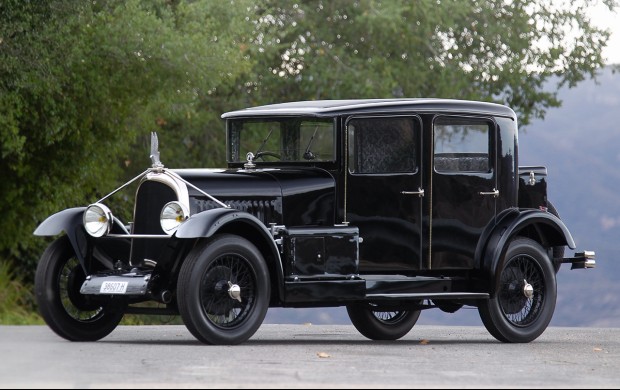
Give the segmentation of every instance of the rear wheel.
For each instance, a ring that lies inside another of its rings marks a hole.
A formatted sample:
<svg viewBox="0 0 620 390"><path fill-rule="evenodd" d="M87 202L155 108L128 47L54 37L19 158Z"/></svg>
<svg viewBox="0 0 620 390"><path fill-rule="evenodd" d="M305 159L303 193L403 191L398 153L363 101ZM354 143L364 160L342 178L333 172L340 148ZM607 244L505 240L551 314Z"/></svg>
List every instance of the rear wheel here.
<svg viewBox="0 0 620 390"><path fill-rule="evenodd" d="M191 251L181 269L178 282L178 303L180 313L187 328L197 339L208 344L226 345L239 344L249 339L261 325L266 315L270 299L270 278L264 258L258 249L250 242L242 237L231 235L222 235L209 241L204 241Z"/></svg>
<svg viewBox="0 0 620 390"><path fill-rule="evenodd" d="M544 248L537 242L528 238L516 238L510 244L505 257L506 261L502 269L497 272L499 279L499 288L494 298L481 303L479 310L482 321L489 332L497 339L503 342L518 343L524 343L532 341L541 335L547 327L553 315L555 309L557 290L556 276L551 262Z"/></svg>
<svg viewBox="0 0 620 390"><path fill-rule="evenodd" d="M359 332L366 337L373 340L396 340L405 336L413 327L416 323L420 315L420 310L407 311L396 308L393 310L370 303L360 303L347 305L347 311L352 323Z"/></svg>
<svg viewBox="0 0 620 390"><path fill-rule="evenodd" d="M113 331L122 319L125 305L120 302L114 304L109 297L108 301L88 295L81 294L80 289L87 276L79 262L67 237L63 236L52 243L43 254L38 265L35 277L35 291L40 313L47 324L56 333L69 341L96 341L106 336Z"/></svg>

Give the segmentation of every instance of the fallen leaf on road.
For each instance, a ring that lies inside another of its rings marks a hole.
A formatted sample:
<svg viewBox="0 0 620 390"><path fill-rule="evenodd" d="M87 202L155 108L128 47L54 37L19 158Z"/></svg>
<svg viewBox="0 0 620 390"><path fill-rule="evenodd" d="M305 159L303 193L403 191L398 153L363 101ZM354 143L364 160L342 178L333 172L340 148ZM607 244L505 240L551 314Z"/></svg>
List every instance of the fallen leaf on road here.
<svg viewBox="0 0 620 390"><path fill-rule="evenodd" d="M420 342L420 344L425 345L429 344L430 341L426 339L422 339Z"/></svg>

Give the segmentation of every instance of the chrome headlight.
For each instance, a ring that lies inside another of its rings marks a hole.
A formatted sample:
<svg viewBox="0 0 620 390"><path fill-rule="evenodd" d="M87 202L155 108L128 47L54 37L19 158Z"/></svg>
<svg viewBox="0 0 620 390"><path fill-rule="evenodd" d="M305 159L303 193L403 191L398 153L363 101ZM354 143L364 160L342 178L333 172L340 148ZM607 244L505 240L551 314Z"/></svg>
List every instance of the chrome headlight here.
<svg viewBox="0 0 620 390"><path fill-rule="evenodd" d="M101 237L108 234L111 229L113 221L113 215L107 206L98 203L88 206L83 215L83 223L88 234L94 237Z"/></svg>
<svg viewBox="0 0 620 390"><path fill-rule="evenodd" d="M180 225L189 217L189 212L186 206L178 202L174 201L166 204L163 208L160 215L160 223L163 230L166 234L171 235L175 232Z"/></svg>

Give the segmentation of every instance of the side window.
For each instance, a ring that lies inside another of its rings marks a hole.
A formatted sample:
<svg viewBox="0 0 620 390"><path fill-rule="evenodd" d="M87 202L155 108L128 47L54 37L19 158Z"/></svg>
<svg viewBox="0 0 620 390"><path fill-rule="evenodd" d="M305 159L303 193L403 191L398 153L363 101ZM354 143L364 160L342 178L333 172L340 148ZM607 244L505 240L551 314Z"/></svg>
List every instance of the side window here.
<svg viewBox="0 0 620 390"><path fill-rule="evenodd" d="M416 153L417 147L415 134L419 131L415 119L411 117L376 117L374 118L354 118L348 122L348 134L349 172L363 174L384 173L400 173L413 172L417 170Z"/></svg>
<svg viewBox="0 0 620 390"><path fill-rule="evenodd" d="M490 151L492 122L480 119L449 117L439 117L434 124L434 166L436 171L446 173L471 172L490 172L491 166Z"/></svg>

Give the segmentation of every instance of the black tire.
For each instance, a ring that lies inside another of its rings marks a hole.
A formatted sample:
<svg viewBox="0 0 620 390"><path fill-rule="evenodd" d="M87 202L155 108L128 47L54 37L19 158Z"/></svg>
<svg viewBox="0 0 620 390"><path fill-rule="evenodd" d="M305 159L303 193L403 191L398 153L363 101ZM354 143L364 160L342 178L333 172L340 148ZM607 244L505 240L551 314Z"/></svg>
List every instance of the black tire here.
<svg viewBox="0 0 620 390"><path fill-rule="evenodd" d="M556 246L552 248L553 265L556 273L559 272L560 268L562 264L561 260L564 256L565 250L565 246ZM561 219L560 215L554 205L548 200L547 205L548 212Z"/></svg>
<svg viewBox="0 0 620 390"><path fill-rule="evenodd" d="M557 293L556 275L548 255L544 248L537 242L528 238L518 237L511 242L505 256L506 262L504 266L497 274L500 279L500 286L494 298L482 302L478 308L481 319L488 331L499 341L510 343L526 343L534 340L544 332L552 318L555 308ZM526 286L532 286L531 297L526 295Z"/></svg>
<svg viewBox="0 0 620 390"><path fill-rule="evenodd" d="M49 327L60 336L71 341L95 341L105 337L115 329L123 317L125 304L121 303L115 304L93 296L82 295L79 291L86 277L83 269L78 260L67 236L63 236L51 243L41 257L35 275L35 293L40 313Z"/></svg>
<svg viewBox="0 0 620 390"><path fill-rule="evenodd" d="M372 340L396 340L405 336L413 327L416 323L420 315L421 310L414 310L410 311L394 309L395 310L386 310L386 308L379 307L371 303L356 303L347 305L347 312L352 323L359 332L364 336Z"/></svg>
<svg viewBox="0 0 620 390"><path fill-rule="evenodd" d="M222 345L235 345L246 341L255 333L264 320L270 302L270 279L268 269L261 253L251 242L241 237L232 235L220 235L212 240L199 243L189 254L181 268L178 281L178 305L181 316L188 330L199 340L207 344ZM237 285L240 290L240 301L233 299L234 292L230 291Z"/></svg>

